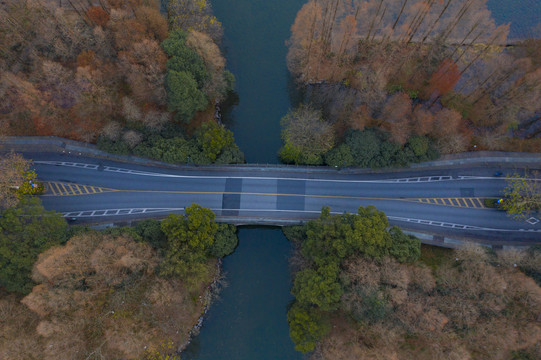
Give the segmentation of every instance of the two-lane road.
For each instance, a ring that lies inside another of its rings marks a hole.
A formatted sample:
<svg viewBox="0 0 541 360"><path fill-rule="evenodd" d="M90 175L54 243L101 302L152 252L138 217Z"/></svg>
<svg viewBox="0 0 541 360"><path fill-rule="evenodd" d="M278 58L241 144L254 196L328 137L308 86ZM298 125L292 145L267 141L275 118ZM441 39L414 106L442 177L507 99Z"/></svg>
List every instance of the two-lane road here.
<svg viewBox="0 0 541 360"><path fill-rule="evenodd" d="M46 183L47 191L42 198L45 207L56 210L84 222L108 222L139 217L163 216L170 212L181 212L194 202L213 210L219 218L226 218L238 223L278 224L283 220L304 220L317 217L323 206L330 206L333 213L356 212L359 206L373 205L387 214L391 223L413 230L420 230L450 236L458 236L512 243L529 243L541 241L541 224L536 215L527 221L513 220L500 211L484 208L483 198L500 197L505 184L505 178L492 176L494 169L478 169L430 170L375 174L346 174L335 171L317 171L299 168L292 169L245 167L191 167L183 169L174 169L118 163L91 158L42 153L44 154L25 154L34 160L34 167L41 181Z"/></svg>

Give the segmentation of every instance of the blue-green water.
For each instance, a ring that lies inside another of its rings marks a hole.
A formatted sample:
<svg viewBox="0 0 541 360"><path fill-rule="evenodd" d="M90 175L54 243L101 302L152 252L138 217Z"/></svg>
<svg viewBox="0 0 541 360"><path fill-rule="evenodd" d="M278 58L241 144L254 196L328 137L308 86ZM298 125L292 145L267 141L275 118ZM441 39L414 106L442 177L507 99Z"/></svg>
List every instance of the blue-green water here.
<svg viewBox="0 0 541 360"><path fill-rule="evenodd" d="M223 260L223 269L227 276L228 286L223 289L219 300L212 305L199 336L195 338L188 348L182 355L182 359L215 360L223 359L232 360L277 360L302 359L302 355L294 350L289 334L286 317L287 307L292 298L289 292L291 282L288 263L291 247L279 228L240 228L239 233L239 245L236 252Z"/></svg>
<svg viewBox="0 0 541 360"><path fill-rule="evenodd" d="M529 37L541 37L541 27L539 27L541 22L541 0L488 0L487 4L492 13L492 15L498 25L510 23L510 28L509 39L521 39Z"/></svg>
<svg viewBox="0 0 541 360"><path fill-rule="evenodd" d="M298 11L302 6L305 0L212 0L214 12L223 25L225 34L224 39L228 68L236 76L236 88L240 101L230 114L225 114L227 123L235 135L236 142L245 154L248 163L278 163L277 152L281 145L279 121L287 112L290 107L286 61L287 48L285 42L289 38L290 28Z"/></svg>

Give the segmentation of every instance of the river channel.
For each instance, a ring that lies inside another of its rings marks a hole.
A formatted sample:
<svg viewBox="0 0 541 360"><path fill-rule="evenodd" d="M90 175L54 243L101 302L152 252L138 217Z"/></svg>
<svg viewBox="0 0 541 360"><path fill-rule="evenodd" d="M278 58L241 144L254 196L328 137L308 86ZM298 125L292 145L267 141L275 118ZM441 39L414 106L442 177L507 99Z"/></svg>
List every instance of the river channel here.
<svg viewBox="0 0 541 360"><path fill-rule="evenodd" d="M223 268L229 285L220 293L220 299L210 308L200 333L183 353L181 358L195 360L278 360L303 359L302 355L295 351L289 336L286 315L288 305L293 298L289 292L291 285L288 263L288 257L292 249L279 228L250 227L239 229L239 245L235 253L223 259ZM306 0L211 0L215 15L223 24L225 35L224 43L229 70L236 76L236 89L240 100L238 105L224 114L224 122L234 133L236 141L250 163L278 163L277 153L281 145L279 120L291 106L293 93L285 62L287 50L285 43L296 14ZM498 25L512 21L510 35L511 39L529 36L541 16L541 0L489 0L488 4Z"/></svg>
<svg viewBox="0 0 541 360"><path fill-rule="evenodd" d="M182 354L182 359L215 360L277 360L302 359L302 353L296 352L290 339L286 315L288 305L293 298L290 293L291 281L288 264L291 245L285 238L279 228L261 227L239 228L239 245L235 252L223 260L223 269L227 277L228 286L222 290L219 300L210 308L200 333ZM225 33L224 42L229 71L235 75L239 104L229 112L224 113L224 122L234 133L236 142L245 154L247 161L251 163L278 163L277 152L281 145L279 120L290 108L291 85L286 65L286 40L295 17L305 0L211 0L215 15L223 24Z"/></svg>

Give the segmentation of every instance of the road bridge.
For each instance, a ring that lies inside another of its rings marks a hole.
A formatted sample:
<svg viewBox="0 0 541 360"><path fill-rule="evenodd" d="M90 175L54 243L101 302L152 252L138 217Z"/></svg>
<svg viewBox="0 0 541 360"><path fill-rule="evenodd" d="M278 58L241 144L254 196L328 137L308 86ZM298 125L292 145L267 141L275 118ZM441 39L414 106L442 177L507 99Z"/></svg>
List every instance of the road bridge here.
<svg viewBox="0 0 541 360"><path fill-rule="evenodd" d="M33 167L47 187L42 199L45 208L56 210L81 223L102 223L119 222L150 217L163 217L170 213L181 213L193 203L212 209L219 220L236 224L273 225L286 225L305 222L318 216L323 206L329 206L332 213L356 212L359 206L373 205L387 214L390 223L412 231L420 231L442 236L473 239L497 245L527 245L541 241L541 224L538 213L523 221L511 219L503 212L485 207L483 199L500 197L506 179L492 176L497 171L512 173L515 169L496 166L412 169L378 173L346 173L332 169L316 170L309 168L263 168L254 166L230 167L188 167L170 168L124 163L70 154L41 152L24 154L33 160Z"/></svg>

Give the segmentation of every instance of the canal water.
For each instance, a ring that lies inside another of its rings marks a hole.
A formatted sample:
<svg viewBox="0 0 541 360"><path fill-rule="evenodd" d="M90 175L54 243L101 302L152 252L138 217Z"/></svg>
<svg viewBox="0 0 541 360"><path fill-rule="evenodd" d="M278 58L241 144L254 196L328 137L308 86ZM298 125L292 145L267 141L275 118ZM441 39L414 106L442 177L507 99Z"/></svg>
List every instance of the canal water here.
<svg viewBox="0 0 541 360"><path fill-rule="evenodd" d="M295 351L289 337L286 315L288 305L292 299L290 292L291 281L288 266L288 257L292 248L278 228L253 227L239 229L239 245L235 253L225 258L222 264L229 286L223 289L217 302L211 307L200 333L182 355L182 359L199 360L277 360L302 359L302 355ZM288 76L285 59L287 51L285 43L296 14L306 0L212 0L214 13L223 24L225 35L224 45L229 69L236 77L236 90L239 96L239 104L224 114L224 121L234 133L236 142L244 153L249 163L278 163L277 153L281 145L280 136L280 119L292 105L293 86ZM510 38L522 38L530 35L541 17L541 0L488 0L488 4L498 25L511 22Z"/></svg>
<svg viewBox="0 0 541 360"><path fill-rule="evenodd" d="M182 354L182 359L215 360L287 360L302 359L302 355L294 350L294 346L289 337L289 332L286 318L287 306L293 299L289 291L291 282L288 263L291 247L279 228L261 227L239 229L239 246L233 254L223 260L223 264L227 285L222 291L218 300L211 306L200 333Z"/></svg>
<svg viewBox="0 0 541 360"><path fill-rule="evenodd" d="M224 114L227 125L234 133L236 142L244 153L248 163L278 163L277 153L281 145L280 134L280 118L284 116L290 107L290 84L286 62L287 47L285 43L289 36L291 26L299 9L304 5L305 0L211 0L215 14L222 23L225 33L224 39L228 68L236 76L236 88L239 98L239 104L229 113Z"/></svg>
<svg viewBox="0 0 541 360"><path fill-rule="evenodd" d="M541 0L487 0L488 7L491 12L493 17L498 25L510 23L510 32L508 38L512 40L533 37L541 38Z"/></svg>
<svg viewBox="0 0 541 360"><path fill-rule="evenodd" d="M288 261L292 248L279 228L254 227L239 229L239 245L235 252L223 260L223 268L229 284L221 293L221 297L210 309L200 333L182 354L182 359L203 360L288 360L303 359L302 354L294 350L294 345L290 339L286 315L288 304L294 299L290 293L291 282ZM244 153L248 163L278 163L278 151L281 145L279 120L290 109L292 88L286 65L287 48L285 43L297 12L302 6L305 0L212 0L214 13L223 24L225 33L224 44L229 70L236 76L236 89L240 103L229 112L224 113L224 122L234 133L236 142Z"/></svg>

